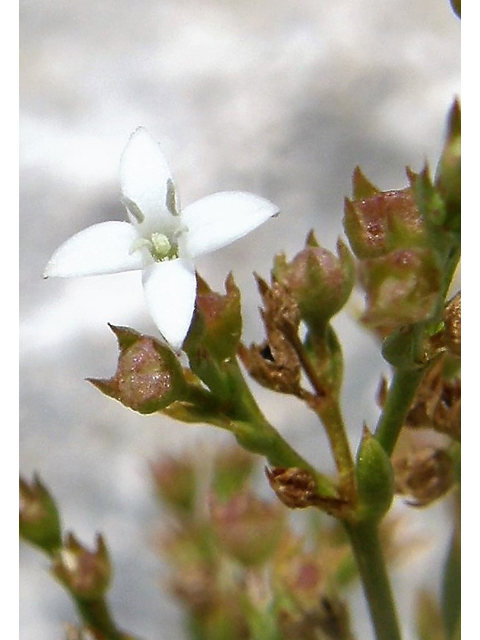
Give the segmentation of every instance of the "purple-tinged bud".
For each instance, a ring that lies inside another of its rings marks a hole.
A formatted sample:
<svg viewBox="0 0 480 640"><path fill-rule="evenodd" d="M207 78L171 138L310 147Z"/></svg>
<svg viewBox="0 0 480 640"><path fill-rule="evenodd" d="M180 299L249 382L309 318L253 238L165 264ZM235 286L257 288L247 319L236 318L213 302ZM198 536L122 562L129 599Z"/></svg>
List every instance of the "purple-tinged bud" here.
<svg viewBox="0 0 480 640"><path fill-rule="evenodd" d="M42 484L37 476L34 476L33 481L29 484L20 477L20 490L19 494L20 500L19 525L20 535L26 541L39 547L48 553L52 552L61 545L61 533L60 520L56 505L50 494Z"/></svg>
<svg viewBox="0 0 480 640"><path fill-rule="evenodd" d="M427 235L424 223L421 217L411 188L404 189L381 192L368 197L354 200L345 199L344 228L354 253L360 260L384 256L392 250L404 247L427 246Z"/></svg>
<svg viewBox="0 0 480 640"><path fill-rule="evenodd" d="M397 327L422 321L429 319L436 310L441 287L442 275L436 257L429 249L414 248L395 250L382 257L362 260L359 267L359 276L367 296L367 307L361 319L368 326L388 333Z"/></svg>
<svg viewBox="0 0 480 640"><path fill-rule="evenodd" d="M111 567L108 552L102 536L98 534L96 538L96 547L93 552L88 550L77 541L71 532L67 537L64 546L57 550L53 560L52 571L53 575L66 586L69 591L79 598L86 600L95 600L103 597L108 589L111 577Z"/></svg>
<svg viewBox="0 0 480 640"><path fill-rule="evenodd" d="M310 233L305 248L289 263L277 259L276 266L272 276L285 287L296 302L298 306L302 320L308 325L309 329L317 333L323 333L329 321L347 302L353 287L355 275L355 271L353 259L345 244L339 240L337 244L338 257L329 251L319 246L314 236Z"/></svg>
<svg viewBox="0 0 480 640"><path fill-rule="evenodd" d="M235 355L241 337L242 327L241 304L240 292L234 281L231 272L225 282L225 295L212 291L206 282L197 273L197 286L196 309L193 321L185 343L184 348L189 356L199 347L209 352L214 359L221 362Z"/></svg>
<svg viewBox="0 0 480 640"><path fill-rule="evenodd" d="M164 504L178 514L188 515L193 513L197 492L197 487L196 466L193 457L184 455L180 458L175 458L171 456L160 459L150 465L155 488L158 496L162 502Z"/></svg>
<svg viewBox="0 0 480 640"><path fill-rule="evenodd" d="M163 409L181 397L186 385L182 368L176 356L169 347L150 336L146 336L127 328L109 325L117 337L120 352L115 376L110 379L88 379L92 384L105 394L119 401L126 406L142 414L149 414Z"/></svg>
<svg viewBox="0 0 480 640"><path fill-rule="evenodd" d="M245 566L254 566L262 564L272 556L284 531L286 511L279 503L270 503L260 499L246 489L230 498L226 502L222 502L213 495L210 500L210 508L213 528L220 546L240 563Z"/></svg>

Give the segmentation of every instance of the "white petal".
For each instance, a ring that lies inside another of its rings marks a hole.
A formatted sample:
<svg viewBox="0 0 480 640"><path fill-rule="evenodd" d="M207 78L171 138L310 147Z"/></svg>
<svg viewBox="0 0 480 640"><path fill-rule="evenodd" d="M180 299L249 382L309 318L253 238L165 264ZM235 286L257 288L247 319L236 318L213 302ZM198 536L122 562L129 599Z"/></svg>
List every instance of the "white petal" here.
<svg viewBox="0 0 480 640"><path fill-rule="evenodd" d="M157 230L162 219L171 217L175 189L172 177L166 161L159 145L149 133L144 128L140 127L131 135L122 155L120 165L120 178L122 193L130 214L132 222L140 223L144 235Z"/></svg>
<svg viewBox="0 0 480 640"><path fill-rule="evenodd" d="M159 262L148 267L144 272L143 278L144 290L148 307L154 321L164 338L176 349L180 348L185 338L191 323L194 309L196 292L196 278L193 264L187 260L178 259L169 261Z"/></svg>
<svg viewBox="0 0 480 640"><path fill-rule="evenodd" d="M83 230L71 237L56 250L44 270L44 277L75 277L113 273L143 268L142 254L138 251L132 254L129 253L132 244L138 236L135 227L126 222L110 221L93 225Z"/></svg>
<svg viewBox="0 0 480 640"><path fill-rule="evenodd" d="M189 230L182 237L182 248L186 255L193 257L218 249L242 237L263 223L269 218L279 213L278 207L271 202L265 199L246 192L219 192L198 200L185 208L182 213L182 221Z"/></svg>

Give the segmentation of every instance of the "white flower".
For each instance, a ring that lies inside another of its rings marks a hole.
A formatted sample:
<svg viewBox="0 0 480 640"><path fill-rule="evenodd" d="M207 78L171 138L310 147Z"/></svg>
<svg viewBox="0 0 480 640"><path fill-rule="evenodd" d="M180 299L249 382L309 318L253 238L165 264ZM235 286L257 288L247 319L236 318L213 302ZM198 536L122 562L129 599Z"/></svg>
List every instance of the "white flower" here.
<svg viewBox="0 0 480 640"><path fill-rule="evenodd" d="M244 192L219 192L203 198L180 210L175 185L160 147L145 129L139 127L131 136L121 158L120 169L123 201L127 208L129 222L111 221L93 225L74 235L58 248L46 266L43 277L75 277L113 273L139 269L143 270L143 284L147 305L154 321L164 338L175 348L180 348L189 329L195 305L196 283L194 258L224 246L248 233L280 211L275 205L266 199Z"/></svg>

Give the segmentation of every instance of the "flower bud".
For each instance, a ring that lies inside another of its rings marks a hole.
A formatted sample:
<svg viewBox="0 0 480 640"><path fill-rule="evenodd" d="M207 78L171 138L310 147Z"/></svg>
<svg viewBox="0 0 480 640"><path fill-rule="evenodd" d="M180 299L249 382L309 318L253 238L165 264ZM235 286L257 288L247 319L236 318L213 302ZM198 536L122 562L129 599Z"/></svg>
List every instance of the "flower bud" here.
<svg viewBox="0 0 480 640"><path fill-rule="evenodd" d="M94 552L89 551L77 541L71 532L67 537L64 546L56 552L52 567L52 572L56 578L66 586L69 591L79 598L87 600L94 600L103 597L108 588L111 576L111 567L107 549L101 535L96 536L96 548Z"/></svg>
<svg viewBox="0 0 480 640"><path fill-rule="evenodd" d="M36 475L30 485L20 477L20 504L19 523L20 535L26 541L39 547L48 553L52 552L61 545L61 537L60 520L56 505L52 497Z"/></svg>
<svg viewBox="0 0 480 640"><path fill-rule="evenodd" d="M193 457L184 455L182 458L166 457L151 464L151 470L156 491L162 502L168 507L177 513L187 515L193 513L197 491L197 481L195 463Z"/></svg>
<svg viewBox="0 0 480 640"><path fill-rule="evenodd" d="M279 503L272 504L258 498L246 489L229 498L225 503L212 496L210 500L210 507L213 529L222 548L244 566L253 566L262 564L272 556L284 530L286 512Z"/></svg>
<svg viewBox="0 0 480 640"><path fill-rule="evenodd" d="M220 362L235 356L241 336L242 328L241 303L240 292L234 281L231 272L227 278L225 284L226 295L222 295L211 290L207 283L197 274L197 290L195 315L185 343L184 348L189 356L194 353L198 346L210 353L213 358Z"/></svg>
<svg viewBox="0 0 480 640"><path fill-rule="evenodd" d="M352 290L354 282L354 265L352 257L345 244L339 240L337 244L338 257L329 251L319 246L311 233L305 247L290 263L278 258L273 273L274 278L286 287L298 305L301 318L308 326L310 330L323 335L326 326L330 320L346 303Z"/></svg>
<svg viewBox="0 0 480 640"><path fill-rule="evenodd" d="M461 115L459 102L455 101L449 113L446 139L440 160L436 172L435 185L445 202L447 215L446 224L447 228L454 230L459 230L460 224L461 180Z"/></svg>
<svg viewBox="0 0 480 640"><path fill-rule="evenodd" d="M362 260L359 269L359 278L366 292L366 301L367 307L361 320L368 326L387 333L405 324L411 324L429 319L435 312L441 288L442 274L434 253L427 248L397 249L381 257Z"/></svg>
<svg viewBox="0 0 480 640"><path fill-rule="evenodd" d="M392 468L389 457L381 445L365 426L357 457L356 471L357 475L358 507L357 516L363 520L378 520L389 510L394 494L394 482Z"/></svg>
<svg viewBox="0 0 480 640"><path fill-rule="evenodd" d="M397 248L427 246L427 235L425 226L420 214L411 188L381 192L364 198L353 200L345 199L344 224L344 229L354 253L361 260L368 258L378 258Z"/></svg>
<svg viewBox="0 0 480 640"><path fill-rule="evenodd" d="M142 414L149 414L163 409L181 397L185 387L185 381L181 365L169 347L152 337L146 336L127 328L109 325L117 337L120 352L116 374L110 379L89 379L90 382L106 395L119 401L126 406Z"/></svg>

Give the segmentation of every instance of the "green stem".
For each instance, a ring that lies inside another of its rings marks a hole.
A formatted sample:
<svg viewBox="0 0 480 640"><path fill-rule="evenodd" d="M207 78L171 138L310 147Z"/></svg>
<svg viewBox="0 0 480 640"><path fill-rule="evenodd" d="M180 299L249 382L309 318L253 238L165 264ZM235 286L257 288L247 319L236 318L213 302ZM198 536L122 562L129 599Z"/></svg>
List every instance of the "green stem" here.
<svg viewBox="0 0 480 640"><path fill-rule="evenodd" d="M401 634L394 603L391 588L379 539L378 528L375 522L366 521L354 523L344 523L355 557L364 591L369 607L371 619L375 632L375 640L401 640Z"/></svg>
<svg viewBox="0 0 480 640"><path fill-rule="evenodd" d="M424 374L424 369L407 369L409 370L398 369L395 373L390 387L385 405L375 430L375 436L388 454L391 455L394 449L402 427L404 424L414 398L416 392Z"/></svg>
<svg viewBox="0 0 480 640"><path fill-rule="evenodd" d="M105 599L87 600L77 597L73 594L71 594L74 600L82 620L84 624L96 632L100 633L103 640L125 640L129 637L117 628L112 618L107 604Z"/></svg>
<svg viewBox="0 0 480 640"><path fill-rule="evenodd" d="M232 430L239 444L248 450L265 456L271 465L289 468L295 467L309 471L316 479L319 492L325 497L337 497L337 492L331 480L325 475L320 473L297 452L278 432L267 420L258 406L252 393L245 380L237 361L232 360L228 367L228 374L232 383L232 387L235 391L235 402L234 413L231 417Z"/></svg>
<svg viewBox="0 0 480 640"><path fill-rule="evenodd" d="M288 338L296 353L307 377L315 392L315 396L307 400L310 407L317 415L324 426L337 469L345 487L353 491L355 467L347 436L342 413L335 393L328 393L314 366L305 350L303 343L294 331L288 331Z"/></svg>

